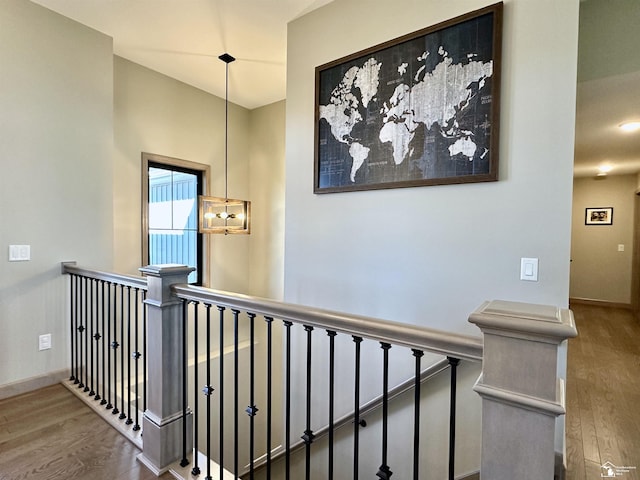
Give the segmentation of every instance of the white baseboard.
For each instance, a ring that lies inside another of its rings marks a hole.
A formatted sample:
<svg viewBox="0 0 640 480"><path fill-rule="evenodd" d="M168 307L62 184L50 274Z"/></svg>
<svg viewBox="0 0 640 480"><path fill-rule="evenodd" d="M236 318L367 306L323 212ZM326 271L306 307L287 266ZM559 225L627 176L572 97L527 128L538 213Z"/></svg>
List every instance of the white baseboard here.
<svg viewBox="0 0 640 480"><path fill-rule="evenodd" d="M14 382L2 385L0 385L0 400L26 393L59 383L68 378L69 376L69 369L64 369L62 370L56 371Z"/></svg>

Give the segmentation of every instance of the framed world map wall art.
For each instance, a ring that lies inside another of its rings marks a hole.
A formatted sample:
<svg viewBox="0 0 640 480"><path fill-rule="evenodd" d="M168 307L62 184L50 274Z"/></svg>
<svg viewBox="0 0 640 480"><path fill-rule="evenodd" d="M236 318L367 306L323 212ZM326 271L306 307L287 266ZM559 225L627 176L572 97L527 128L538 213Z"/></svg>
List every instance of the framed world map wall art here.
<svg viewBox="0 0 640 480"><path fill-rule="evenodd" d="M314 193L325 193L390 188L496 181L498 177L500 85L502 30L502 2L458 17L317 67L315 71L315 126Z"/></svg>

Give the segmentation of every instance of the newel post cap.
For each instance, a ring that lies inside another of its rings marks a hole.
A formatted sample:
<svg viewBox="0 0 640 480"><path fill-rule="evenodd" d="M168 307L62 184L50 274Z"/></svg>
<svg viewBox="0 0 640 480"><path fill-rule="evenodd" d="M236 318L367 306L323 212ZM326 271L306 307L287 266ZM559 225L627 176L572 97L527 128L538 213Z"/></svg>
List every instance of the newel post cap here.
<svg viewBox="0 0 640 480"><path fill-rule="evenodd" d="M196 269L193 267L189 267L185 265L175 264L161 264L157 265L149 265L138 269L144 275L155 277L177 276L188 275Z"/></svg>
<svg viewBox="0 0 640 480"><path fill-rule="evenodd" d="M185 265L169 264L161 264L159 265L150 265L139 269L140 272L148 277L148 281L147 296L145 300L145 304L160 307L164 307L178 303L178 300L171 290L171 286L177 284L187 284L188 275L196 269Z"/></svg>
<svg viewBox="0 0 640 480"><path fill-rule="evenodd" d="M493 300L483 304L469 316L469 322L477 325L483 332L506 336L536 337L551 343L560 343L566 339L576 337L577 333L573 314L570 310L553 306L498 300Z"/></svg>

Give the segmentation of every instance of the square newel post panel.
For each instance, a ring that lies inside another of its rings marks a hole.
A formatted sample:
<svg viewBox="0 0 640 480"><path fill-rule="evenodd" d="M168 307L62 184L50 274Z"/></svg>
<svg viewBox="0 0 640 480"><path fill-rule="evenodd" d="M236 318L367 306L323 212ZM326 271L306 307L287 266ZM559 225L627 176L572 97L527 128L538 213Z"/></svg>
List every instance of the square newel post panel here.
<svg viewBox="0 0 640 480"><path fill-rule="evenodd" d="M186 284L188 276L195 268L179 265L156 265L139 268L147 278L147 295L145 301L148 310L147 319L147 362L148 368L147 391L147 407L143 419L143 451L139 459L156 474L160 474L167 470L169 465L182 457L183 413L182 381L183 377L183 343L182 302L172 293L171 286L177 284ZM191 451L192 415L189 411L186 418L188 446L186 450Z"/></svg>
<svg viewBox="0 0 640 480"><path fill-rule="evenodd" d="M578 335L571 310L549 306L503 301L492 301L484 304L469 316L469 322L476 324L483 332L484 346L482 374L473 389L482 397L482 445L481 478L485 480L552 480L554 476L555 450L554 446L556 417L565 413L564 402L564 391L557 373L559 345L565 340Z"/></svg>

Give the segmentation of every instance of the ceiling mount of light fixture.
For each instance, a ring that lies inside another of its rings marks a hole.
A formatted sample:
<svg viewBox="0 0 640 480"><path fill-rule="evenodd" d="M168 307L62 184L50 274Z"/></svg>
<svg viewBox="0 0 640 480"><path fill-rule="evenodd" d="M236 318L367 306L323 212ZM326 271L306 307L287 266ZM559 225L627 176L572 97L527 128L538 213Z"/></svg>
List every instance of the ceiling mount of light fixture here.
<svg viewBox="0 0 640 480"><path fill-rule="evenodd" d="M227 52L217 57L226 64L225 99L225 150L224 157L225 197L213 197L199 196L199 233L216 234L250 234L250 201L233 199L228 198L228 108L229 64L236 59Z"/></svg>

